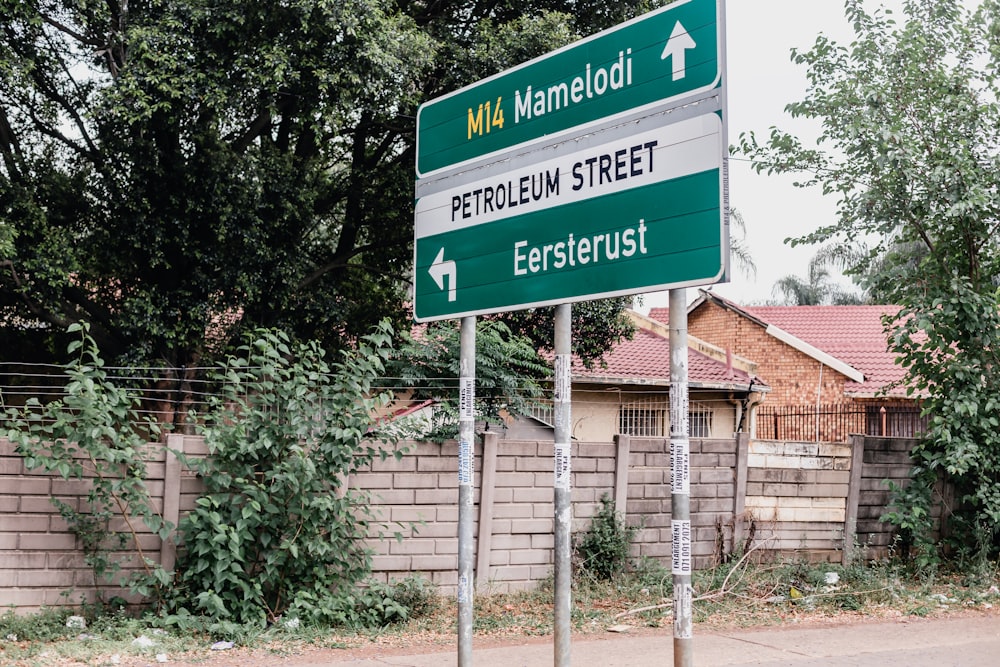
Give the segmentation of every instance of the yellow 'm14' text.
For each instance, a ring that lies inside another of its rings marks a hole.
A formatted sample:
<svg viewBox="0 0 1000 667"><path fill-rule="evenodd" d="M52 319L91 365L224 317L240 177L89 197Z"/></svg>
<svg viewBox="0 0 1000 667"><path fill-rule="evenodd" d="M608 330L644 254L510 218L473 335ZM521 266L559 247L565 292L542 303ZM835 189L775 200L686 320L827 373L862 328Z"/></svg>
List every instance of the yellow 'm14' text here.
<svg viewBox="0 0 1000 667"><path fill-rule="evenodd" d="M467 140L471 140L475 136L480 136L490 133L492 128L502 129L504 125L504 115L501 103L503 97L497 97L495 104L488 100L478 105L478 109L475 113L471 107L468 108Z"/></svg>

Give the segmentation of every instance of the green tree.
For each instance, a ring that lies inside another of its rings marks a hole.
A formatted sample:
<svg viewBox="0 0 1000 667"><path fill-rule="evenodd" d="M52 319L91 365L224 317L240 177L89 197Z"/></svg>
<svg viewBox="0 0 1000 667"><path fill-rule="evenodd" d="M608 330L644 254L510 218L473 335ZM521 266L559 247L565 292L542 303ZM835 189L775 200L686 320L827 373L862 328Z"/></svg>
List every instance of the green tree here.
<svg viewBox="0 0 1000 667"><path fill-rule="evenodd" d="M523 414L543 393L541 382L551 374L549 367L539 356L538 349L530 339L514 334L504 322L494 319L479 319L476 329L476 347L475 390L477 418L496 425L502 422L506 416ZM401 387L412 391L412 397L417 400L431 399L437 402L435 420L429 438L453 438L457 433L460 366L460 327L457 321L433 322L408 336L386 371Z"/></svg>
<svg viewBox="0 0 1000 667"><path fill-rule="evenodd" d="M933 2L905 1L899 21L886 10L866 12L860 0L847 0L846 13L857 34L850 46L842 46L821 35L810 50L792 53L795 61L806 66L809 84L805 100L787 106L792 115L821 121L820 146L812 147L777 129L761 144L751 134L741 137L741 149L751 156L758 170L770 173L805 172L804 185L816 185L839 198L838 222L799 238L792 243L835 242L851 246L858 239L870 244L852 269L869 274L872 284L887 301L902 306L898 317L886 320L890 348L908 372L907 390L920 397L931 423L915 454L915 484L929 494L936 475L944 473L957 489L959 501L954 522L959 540L995 548L1000 517L1000 402L1000 359L1000 312L996 279L1000 272L997 230L1000 225L1000 97L997 75L1000 70L1000 7L995 0L985 0L972 10L956 0ZM900 246L921 248L919 252L898 252Z"/></svg>
<svg viewBox="0 0 1000 667"><path fill-rule="evenodd" d="M162 360L176 366L191 364L250 325L280 325L311 338L350 340L392 306L401 314L412 182L407 168L409 139L398 120L413 113L435 54L435 42L392 3L366 0L265 2L145 2L2 0L0 6L0 141L0 219L17 230L15 253L0 282L0 305L5 313L32 319L60 329L71 321L88 321L105 354Z"/></svg>
<svg viewBox="0 0 1000 667"><path fill-rule="evenodd" d="M792 275L784 276L775 282L772 292L775 296L779 296L783 304L797 306L822 305L849 305L861 303L864 299L861 295L844 289L833 280L828 265L830 261L828 254L821 251L811 259L808 265L808 278Z"/></svg>
<svg viewBox="0 0 1000 667"><path fill-rule="evenodd" d="M0 0L0 247L14 243L0 268L0 322L37 323L31 328L10 328L5 352L29 350L37 357L63 347L53 342L70 322L86 321L108 360L132 358L185 366L216 354L256 326L275 326L334 348L353 342L384 315L403 322L411 261L415 110L423 101L637 14L652 3L612 0L580 8L571 0L532 0L516 3L487 0L343 0L126 2L122 0Z"/></svg>

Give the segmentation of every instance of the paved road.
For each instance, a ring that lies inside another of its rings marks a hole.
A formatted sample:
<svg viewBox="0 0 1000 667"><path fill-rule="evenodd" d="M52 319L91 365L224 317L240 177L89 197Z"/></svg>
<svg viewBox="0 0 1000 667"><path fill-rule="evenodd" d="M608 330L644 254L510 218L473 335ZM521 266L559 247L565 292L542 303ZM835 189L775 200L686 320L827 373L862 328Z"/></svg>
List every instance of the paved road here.
<svg viewBox="0 0 1000 667"><path fill-rule="evenodd" d="M755 665L785 667L1000 667L1000 615L967 618L934 620L917 619L887 623L865 623L835 626L716 632L695 634L693 659L695 667L745 667ZM673 640L669 635L632 637L611 634L607 638L573 642L571 663L576 667L659 667L673 664L672 650ZM473 650L473 662L476 667L548 667L554 664L550 642ZM320 663L298 663L297 667L449 667L456 664L455 651L417 655L401 655Z"/></svg>

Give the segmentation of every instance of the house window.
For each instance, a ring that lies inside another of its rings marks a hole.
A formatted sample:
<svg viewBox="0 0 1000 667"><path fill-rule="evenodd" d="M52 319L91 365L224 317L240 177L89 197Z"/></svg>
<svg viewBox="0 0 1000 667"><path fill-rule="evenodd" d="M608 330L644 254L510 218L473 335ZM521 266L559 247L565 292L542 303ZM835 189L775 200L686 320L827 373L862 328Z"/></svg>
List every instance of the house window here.
<svg viewBox="0 0 1000 667"><path fill-rule="evenodd" d="M638 437L664 437L668 423L666 403L666 399L650 398L621 405L619 411L619 434Z"/></svg>
<svg viewBox="0 0 1000 667"><path fill-rule="evenodd" d="M620 411L620 425L619 430L621 434L640 437L662 437L664 433L664 410L638 407L623 407Z"/></svg>
<svg viewBox="0 0 1000 667"><path fill-rule="evenodd" d="M619 434L640 437L665 437L669 430L669 414L665 399L652 398L621 405L619 412ZM689 405L689 438L711 438L714 412L709 405L695 402Z"/></svg>
<svg viewBox="0 0 1000 667"><path fill-rule="evenodd" d="M710 438L712 433L713 412L710 406L700 403L691 403L689 407L689 436L692 438Z"/></svg>

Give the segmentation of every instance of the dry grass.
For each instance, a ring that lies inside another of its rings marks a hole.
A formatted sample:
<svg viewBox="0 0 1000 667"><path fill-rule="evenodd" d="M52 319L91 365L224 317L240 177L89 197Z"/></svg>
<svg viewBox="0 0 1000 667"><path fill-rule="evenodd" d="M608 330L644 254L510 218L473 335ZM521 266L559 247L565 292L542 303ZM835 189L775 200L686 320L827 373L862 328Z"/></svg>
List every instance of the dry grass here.
<svg viewBox="0 0 1000 667"><path fill-rule="evenodd" d="M947 616L975 613L993 613L1000 605L1000 584L995 567L979 567L978 571L919 576L901 565L881 561L852 567L790 562L762 562L752 555L694 575L696 632L735 627L838 623L917 616ZM448 650L456 644L456 604L452 598L440 598L430 612L403 625L361 632L302 629L293 634L272 629L263 633L248 632L233 649L223 652L208 650L212 640L203 636L158 636L158 648L141 651L130 645L133 635L153 632L135 619L100 636L34 641L3 639L10 629L0 624L0 664L27 667L118 664L122 666L155 664L155 652L164 651L173 666L196 665L207 667L236 664L258 667L286 662L290 656L309 655L311 660ZM671 632L671 574L657 566L647 565L611 581L592 581L581 577L574 583L572 627L579 636L629 628L633 632ZM480 596L475 599L475 642L480 646L545 639L552 632L552 587L543 585L537 591ZM830 584L833 572L838 582Z"/></svg>

